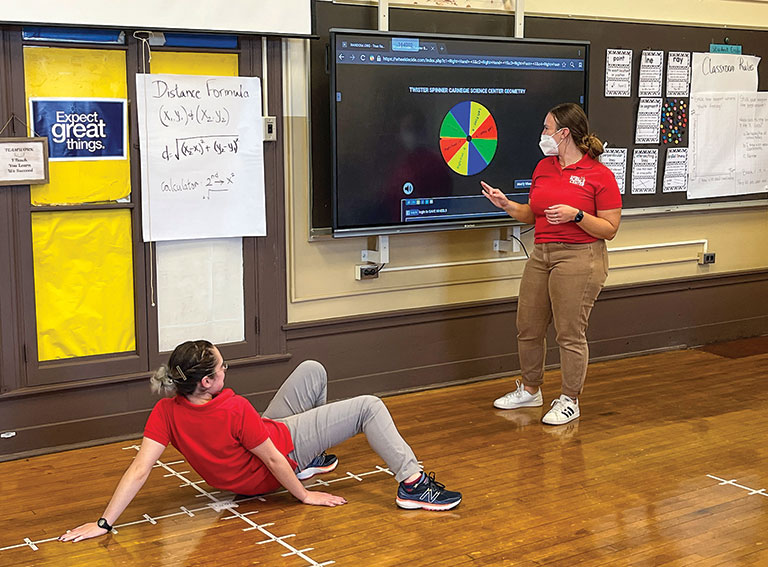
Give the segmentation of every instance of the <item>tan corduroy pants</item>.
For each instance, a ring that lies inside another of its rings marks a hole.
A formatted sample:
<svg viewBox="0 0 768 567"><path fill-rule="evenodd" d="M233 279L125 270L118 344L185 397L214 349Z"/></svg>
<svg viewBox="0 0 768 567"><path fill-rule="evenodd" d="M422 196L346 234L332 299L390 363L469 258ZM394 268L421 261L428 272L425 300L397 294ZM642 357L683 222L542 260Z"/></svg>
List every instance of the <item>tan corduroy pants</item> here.
<svg viewBox="0 0 768 567"><path fill-rule="evenodd" d="M581 392L585 380L589 356L586 334L590 312L607 276L608 262L605 240L587 244L549 243L535 244L532 254L525 266L520 288L517 317L519 355L521 367L522 380L525 385L536 387L542 384L546 349L545 338L548 325L553 321L559 346L562 380L562 394L576 398Z"/></svg>

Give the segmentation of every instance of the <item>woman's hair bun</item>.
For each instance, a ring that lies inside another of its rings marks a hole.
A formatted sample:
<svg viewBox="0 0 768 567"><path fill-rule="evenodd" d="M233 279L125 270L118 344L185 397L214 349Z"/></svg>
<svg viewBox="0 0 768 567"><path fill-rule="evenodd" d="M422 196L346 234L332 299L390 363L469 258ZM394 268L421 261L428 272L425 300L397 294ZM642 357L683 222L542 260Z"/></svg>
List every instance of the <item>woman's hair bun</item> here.
<svg viewBox="0 0 768 567"><path fill-rule="evenodd" d="M172 376L170 375L168 365L163 364L154 372L150 379L150 383L152 391L157 394L168 397L176 395L176 385Z"/></svg>

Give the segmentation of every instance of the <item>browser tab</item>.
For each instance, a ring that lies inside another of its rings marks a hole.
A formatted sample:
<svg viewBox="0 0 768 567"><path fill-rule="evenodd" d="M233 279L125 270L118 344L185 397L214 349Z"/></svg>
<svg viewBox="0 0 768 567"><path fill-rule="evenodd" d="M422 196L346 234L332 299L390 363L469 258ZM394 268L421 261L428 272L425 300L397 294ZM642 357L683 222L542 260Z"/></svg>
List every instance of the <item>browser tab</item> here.
<svg viewBox="0 0 768 567"><path fill-rule="evenodd" d="M420 49L419 44L419 40L414 38L392 38L392 51L418 52Z"/></svg>

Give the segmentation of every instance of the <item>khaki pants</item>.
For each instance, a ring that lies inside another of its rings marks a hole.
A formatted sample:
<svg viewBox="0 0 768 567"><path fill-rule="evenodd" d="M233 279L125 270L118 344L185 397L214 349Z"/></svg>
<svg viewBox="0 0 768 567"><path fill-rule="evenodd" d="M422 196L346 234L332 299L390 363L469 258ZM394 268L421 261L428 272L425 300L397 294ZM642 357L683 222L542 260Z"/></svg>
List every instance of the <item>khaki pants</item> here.
<svg viewBox="0 0 768 567"><path fill-rule="evenodd" d="M607 276L608 262L606 245L604 239L588 244L548 243L535 244L532 254L525 266L520 288L517 317L518 343L522 380L525 385L536 387L542 385L546 349L545 338L549 323L553 320L559 347L562 378L562 393L570 397L576 397L581 393L585 380L589 355L586 333L590 312Z"/></svg>

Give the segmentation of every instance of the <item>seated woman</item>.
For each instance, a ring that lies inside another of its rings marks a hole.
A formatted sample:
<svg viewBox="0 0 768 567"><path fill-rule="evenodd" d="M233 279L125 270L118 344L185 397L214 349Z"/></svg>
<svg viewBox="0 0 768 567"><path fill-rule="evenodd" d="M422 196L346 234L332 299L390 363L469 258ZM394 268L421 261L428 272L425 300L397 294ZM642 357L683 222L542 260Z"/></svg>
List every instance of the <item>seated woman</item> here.
<svg viewBox="0 0 768 567"><path fill-rule="evenodd" d="M77 541L106 534L143 485L169 442L176 447L204 480L214 488L250 495L269 493L283 487L304 504L334 506L347 503L343 497L306 489L300 481L318 473L333 470L338 462L334 456L324 454L325 450L361 432L365 433L371 447L386 463L399 483L396 499L398 507L410 509L448 510L460 504L462 494L448 490L431 475L423 474L412 450L400 435L384 403L376 396L362 396L326 404L327 375L323 366L314 360L301 363L282 385L262 417L245 398L223 387L227 366L217 348L207 340L187 341L176 347L169 359L150 379L156 393L176 395L159 401L149 415L139 453L124 474L99 521L84 524L60 536L60 541Z"/></svg>

